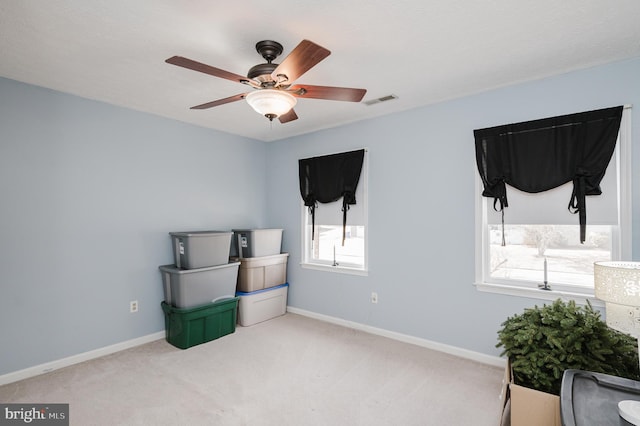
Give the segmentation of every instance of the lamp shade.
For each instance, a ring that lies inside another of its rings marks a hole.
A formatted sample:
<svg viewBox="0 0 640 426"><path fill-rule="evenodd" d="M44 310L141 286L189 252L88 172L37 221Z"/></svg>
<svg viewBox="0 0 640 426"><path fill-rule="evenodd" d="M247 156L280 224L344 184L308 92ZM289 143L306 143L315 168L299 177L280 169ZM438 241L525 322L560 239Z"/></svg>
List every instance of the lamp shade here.
<svg viewBox="0 0 640 426"><path fill-rule="evenodd" d="M606 323L609 327L636 337L640 349L640 262L626 262L608 261L594 263L594 282L595 296L605 302L606 318ZM640 402L635 401L622 401L619 405L619 414L627 420L629 410L640 413Z"/></svg>
<svg viewBox="0 0 640 426"><path fill-rule="evenodd" d="M281 90L269 89L262 89L250 93L245 97L248 104L257 112L271 119L278 117L290 111L297 104L297 99L291 94Z"/></svg>
<svg viewBox="0 0 640 426"><path fill-rule="evenodd" d="M640 307L634 307L605 302L606 318L606 324L613 329L629 334L637 338L640 336Z"/></svg>
<svg viewBox="0 0 640 426"><path fill-rule="evenodd" d="M595 296L605 302L635 307L640 306L640 262L628 262L608 261L594 263L594 280Z"/></svg>

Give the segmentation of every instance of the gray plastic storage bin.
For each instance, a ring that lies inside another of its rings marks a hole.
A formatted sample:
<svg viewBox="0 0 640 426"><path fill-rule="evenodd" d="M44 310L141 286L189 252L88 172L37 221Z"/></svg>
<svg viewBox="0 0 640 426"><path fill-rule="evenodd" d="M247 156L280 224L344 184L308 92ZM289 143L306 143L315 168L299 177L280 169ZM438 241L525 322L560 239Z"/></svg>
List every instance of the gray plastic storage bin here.
<svg viewBox="0 0 640 426"><path fill-rule="evenodd" d="M243 258L270 256L280 254L281 250L281 245L283 229L234 229L234 245L236 257Z"/></svg>
<svg viewBox="0 0 640 426"><path fill-rule="evenodd" d="M189 308L201 306L222 299L235 296L236 284L240 262L233 262L228 264L205 268L186 270L180 269L173 265L166 265L158 267L162 274L165 302L170 305L179 308Z"/></svg>
<svg viewBox="0 0 640 426"><path fill-rule="evenodd" d="M229 260L232 232L228 231L197 231L193 232L169 232L172 239L175 263L178 268L187 269L196 269L227 264Z"/></svg>

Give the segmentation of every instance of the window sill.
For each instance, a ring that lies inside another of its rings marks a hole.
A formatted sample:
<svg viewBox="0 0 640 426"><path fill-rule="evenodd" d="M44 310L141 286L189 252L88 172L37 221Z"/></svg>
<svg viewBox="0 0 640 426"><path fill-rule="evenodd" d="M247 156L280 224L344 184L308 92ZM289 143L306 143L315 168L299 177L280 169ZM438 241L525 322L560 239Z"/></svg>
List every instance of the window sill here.
<svg viewBox="0 0 640 426"><path fill-rule="evenodd" d="M481 282L474 283L478 291L507 295L545 300L554 301L559 298L563 300L573 300L579 304L586 305L588 300L592 307L604 308L604 302L596 298L593 294L583 293L579 293L561 290L545 290L534 288L528 288L510 285Z"/></svg>
<svg viewBox="0 0 640 426"><path fill-rule="evenodd" d="M305 269L319 270L321 271L354 275L364 276L368 276L368 270L359 269L346 267L342 266L336 266L316 264L306 263L300 263L301 267Z"/></svg>

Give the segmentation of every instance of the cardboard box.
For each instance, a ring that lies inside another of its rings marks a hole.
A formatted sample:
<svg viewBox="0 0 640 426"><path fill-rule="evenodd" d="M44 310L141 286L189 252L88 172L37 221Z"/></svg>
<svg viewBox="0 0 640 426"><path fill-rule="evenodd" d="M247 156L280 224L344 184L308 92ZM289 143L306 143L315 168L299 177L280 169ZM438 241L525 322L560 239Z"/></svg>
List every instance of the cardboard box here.
<svg viewBox="0 0 640 426"><path fill-rule="evenodd" d="M508 389L503 388L503 396L505 401L505 405L510 404L510 410L504 410L501 424L516 426L562 426L560 412L560 400L559 396L539 391L515 384L512 376L510 361L506 365L505 378L508 384ZM510 421L505 417L510 415Z"/></svg>

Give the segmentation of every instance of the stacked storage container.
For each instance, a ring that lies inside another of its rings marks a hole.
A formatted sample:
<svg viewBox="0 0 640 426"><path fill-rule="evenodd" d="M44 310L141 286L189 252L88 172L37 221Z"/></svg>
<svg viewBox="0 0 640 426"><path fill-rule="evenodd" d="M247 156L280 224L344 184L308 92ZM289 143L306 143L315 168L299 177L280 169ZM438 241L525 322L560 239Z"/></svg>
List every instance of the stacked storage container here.
<svg viewBox="0 0 640 426"><path fill-rule="evenodd" d="M238 323L242 326L248 326L280 316L285 314L288 288L286 272L288 253L281 253L282 229L248 229L240 230L234 229L234 250L237 256L230 259L240 261L236 294L239 298L238 317Z"/></svg>
<svg viewBox="0 0 640 426"><path fill-rule="evenodd" d="M161 304L165 315L166 338L169 343L183 349L221 337L235 332L236 316L238 299L235 294L240 261L229 262L229 256L232 232L220 231L200 231L196 232L170 232L171 235L175 265L164 265L159 267L162 274L165 301Z"/></svg>

